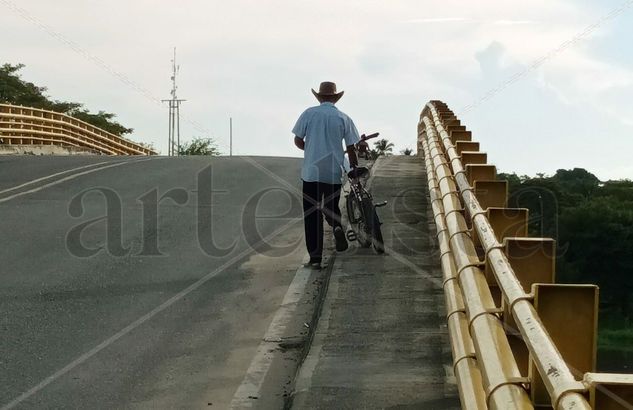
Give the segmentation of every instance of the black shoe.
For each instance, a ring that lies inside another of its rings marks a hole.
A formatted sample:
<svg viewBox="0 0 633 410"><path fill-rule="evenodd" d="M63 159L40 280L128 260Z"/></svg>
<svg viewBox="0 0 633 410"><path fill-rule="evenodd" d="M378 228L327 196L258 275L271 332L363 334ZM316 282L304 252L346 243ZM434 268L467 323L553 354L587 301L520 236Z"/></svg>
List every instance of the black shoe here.
<svg viewBox="0 0 633 410"><path fill-rule="evenodd" d="M313 269L321 269L321 262L322 262L321 258L313 258L311 257L308 262L303 265L305 267Z"/></svg>
<svg viewBox="0 0 633 410"><path fill-rule="evenodd" d="M303 266L307 268L318 270L322 269L321 262L318 261L314 262L311 261L306 263Z"/></svg>
<svg viewBox="0 0 633 410"><path fill-rule="evenodd" d="M341 226L338 226L334 228L334 233L336 250L339 252L345 251L348 247L348 243L345 237L345 234Z"/></svg>

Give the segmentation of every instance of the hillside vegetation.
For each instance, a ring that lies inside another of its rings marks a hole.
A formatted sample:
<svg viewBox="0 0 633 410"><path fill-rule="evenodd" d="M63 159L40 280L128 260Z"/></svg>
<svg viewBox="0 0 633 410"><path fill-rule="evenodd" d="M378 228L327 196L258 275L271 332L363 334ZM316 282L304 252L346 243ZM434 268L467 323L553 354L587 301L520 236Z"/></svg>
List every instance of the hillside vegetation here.
<svg viewBox="0 0 633 410"><path fill-rule="evenodd" d="M13 65L9 64L5 64L0 67L0 103L26 106L54 111L72 116L118 136L131 133L133 129L125 127L114 120L115 114L102 111L93 114L80 103L55 100L48 96L46 87L38 86L21 78L20 71L25 66L21 64Z"/></svg>
<svg viewBox="0 0 633 410"><path fill-rule="evenodd" d="M510 198L509 206L529 208L530 218L529 230L532 236L543 236L557 239L557 283L594 283L600 286L600 345L633 346L633 180L602 181L582 167L569 170L559 170L552 176L539 175L534 178L503 173L500 177L509 181Z"/></svg>

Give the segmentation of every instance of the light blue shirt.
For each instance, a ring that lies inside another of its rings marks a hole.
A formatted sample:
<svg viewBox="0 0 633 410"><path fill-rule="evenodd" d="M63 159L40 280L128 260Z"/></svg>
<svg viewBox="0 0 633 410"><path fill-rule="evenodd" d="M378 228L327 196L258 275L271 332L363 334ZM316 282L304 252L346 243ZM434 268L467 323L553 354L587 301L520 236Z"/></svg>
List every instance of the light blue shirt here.
<svg viewBox="0 0 633 410"><path fill-rule="evenodd" d="M309 108L302 113L292 131L294 135L304 140L304 159L301 176L305 182L322 182L332 184L341 184L342 168L344 161L344 149L342 140L347 147L360 141L358 132L351 118L337 109L333 103L325 102L317 106Z"/></svg>

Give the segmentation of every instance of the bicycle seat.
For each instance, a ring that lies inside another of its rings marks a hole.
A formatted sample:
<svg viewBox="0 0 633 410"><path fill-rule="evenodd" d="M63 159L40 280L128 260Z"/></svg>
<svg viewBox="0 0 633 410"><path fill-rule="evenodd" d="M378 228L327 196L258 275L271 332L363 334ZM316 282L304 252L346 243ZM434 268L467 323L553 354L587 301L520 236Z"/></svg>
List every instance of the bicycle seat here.
<svg viewBox="0 0 633 410"><path fill-rule="evenodd" d="M369 174L369 169L366 167L357 167L347 173L349 174L347 174L349 178L363 178L368 176Z"/></svg>

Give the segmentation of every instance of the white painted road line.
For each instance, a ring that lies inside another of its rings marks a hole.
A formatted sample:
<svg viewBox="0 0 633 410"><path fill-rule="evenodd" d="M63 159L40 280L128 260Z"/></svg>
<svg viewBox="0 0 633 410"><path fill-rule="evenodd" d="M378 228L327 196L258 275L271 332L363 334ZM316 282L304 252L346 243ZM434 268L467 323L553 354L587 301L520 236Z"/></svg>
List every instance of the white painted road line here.
<svg viewBox="0 0 633 410"><path fill-rule="evenodd" d="M5 189L0 192L2 194L33 184L39 182L61 175L75 171L92 167L108 163L106 161L90 164L79 167L69 169L53 174L52 174L39 178L26 182L20 185Z"/></svg>
<svg viewBox="0 0 633 410"><path fill-rule="evenodd" d="M134 321L90 350L82 354L65 366L44 379L34 386L0 408L0 410L8 410L13 408L37 393L55 381L131 332L160 313L179 301L228 268L252 253L255 253L258 246L284 232L297 222L296 219L285 224L262 239L252 246L247 248L214 270L208 273L155 308L138 319Z"/></svg>
<svg viewBox="0 0 633 410"><path fill-rule="evenodd" d="M295 276L289 287L279 308L275 314L271 323L261 342L241 384L236 391L230 405L231 409L236 409L251 408L255 403L254 397L260 397L263 384L273 361L275 353L270 351L278 346L282 339L287 326L291 319L302 297L305 293L305 289L311 276L314 271L305 267L300 267L296 272Z"/></svg>
<svg viewBox="0 0 633 410"><path fill-rule="evenodd" d="M114 164L92 169L74 174L68 176L60 179L38 187L25 191L20 192L0 199L0 203L2 203L21 196L36 192L41 190L76 178L80 176L88 174L102 170L119 166L127 164L131 164L141 162L149 161L151 159L144 159L142 160L128 161L118 162Z"/></svg>

